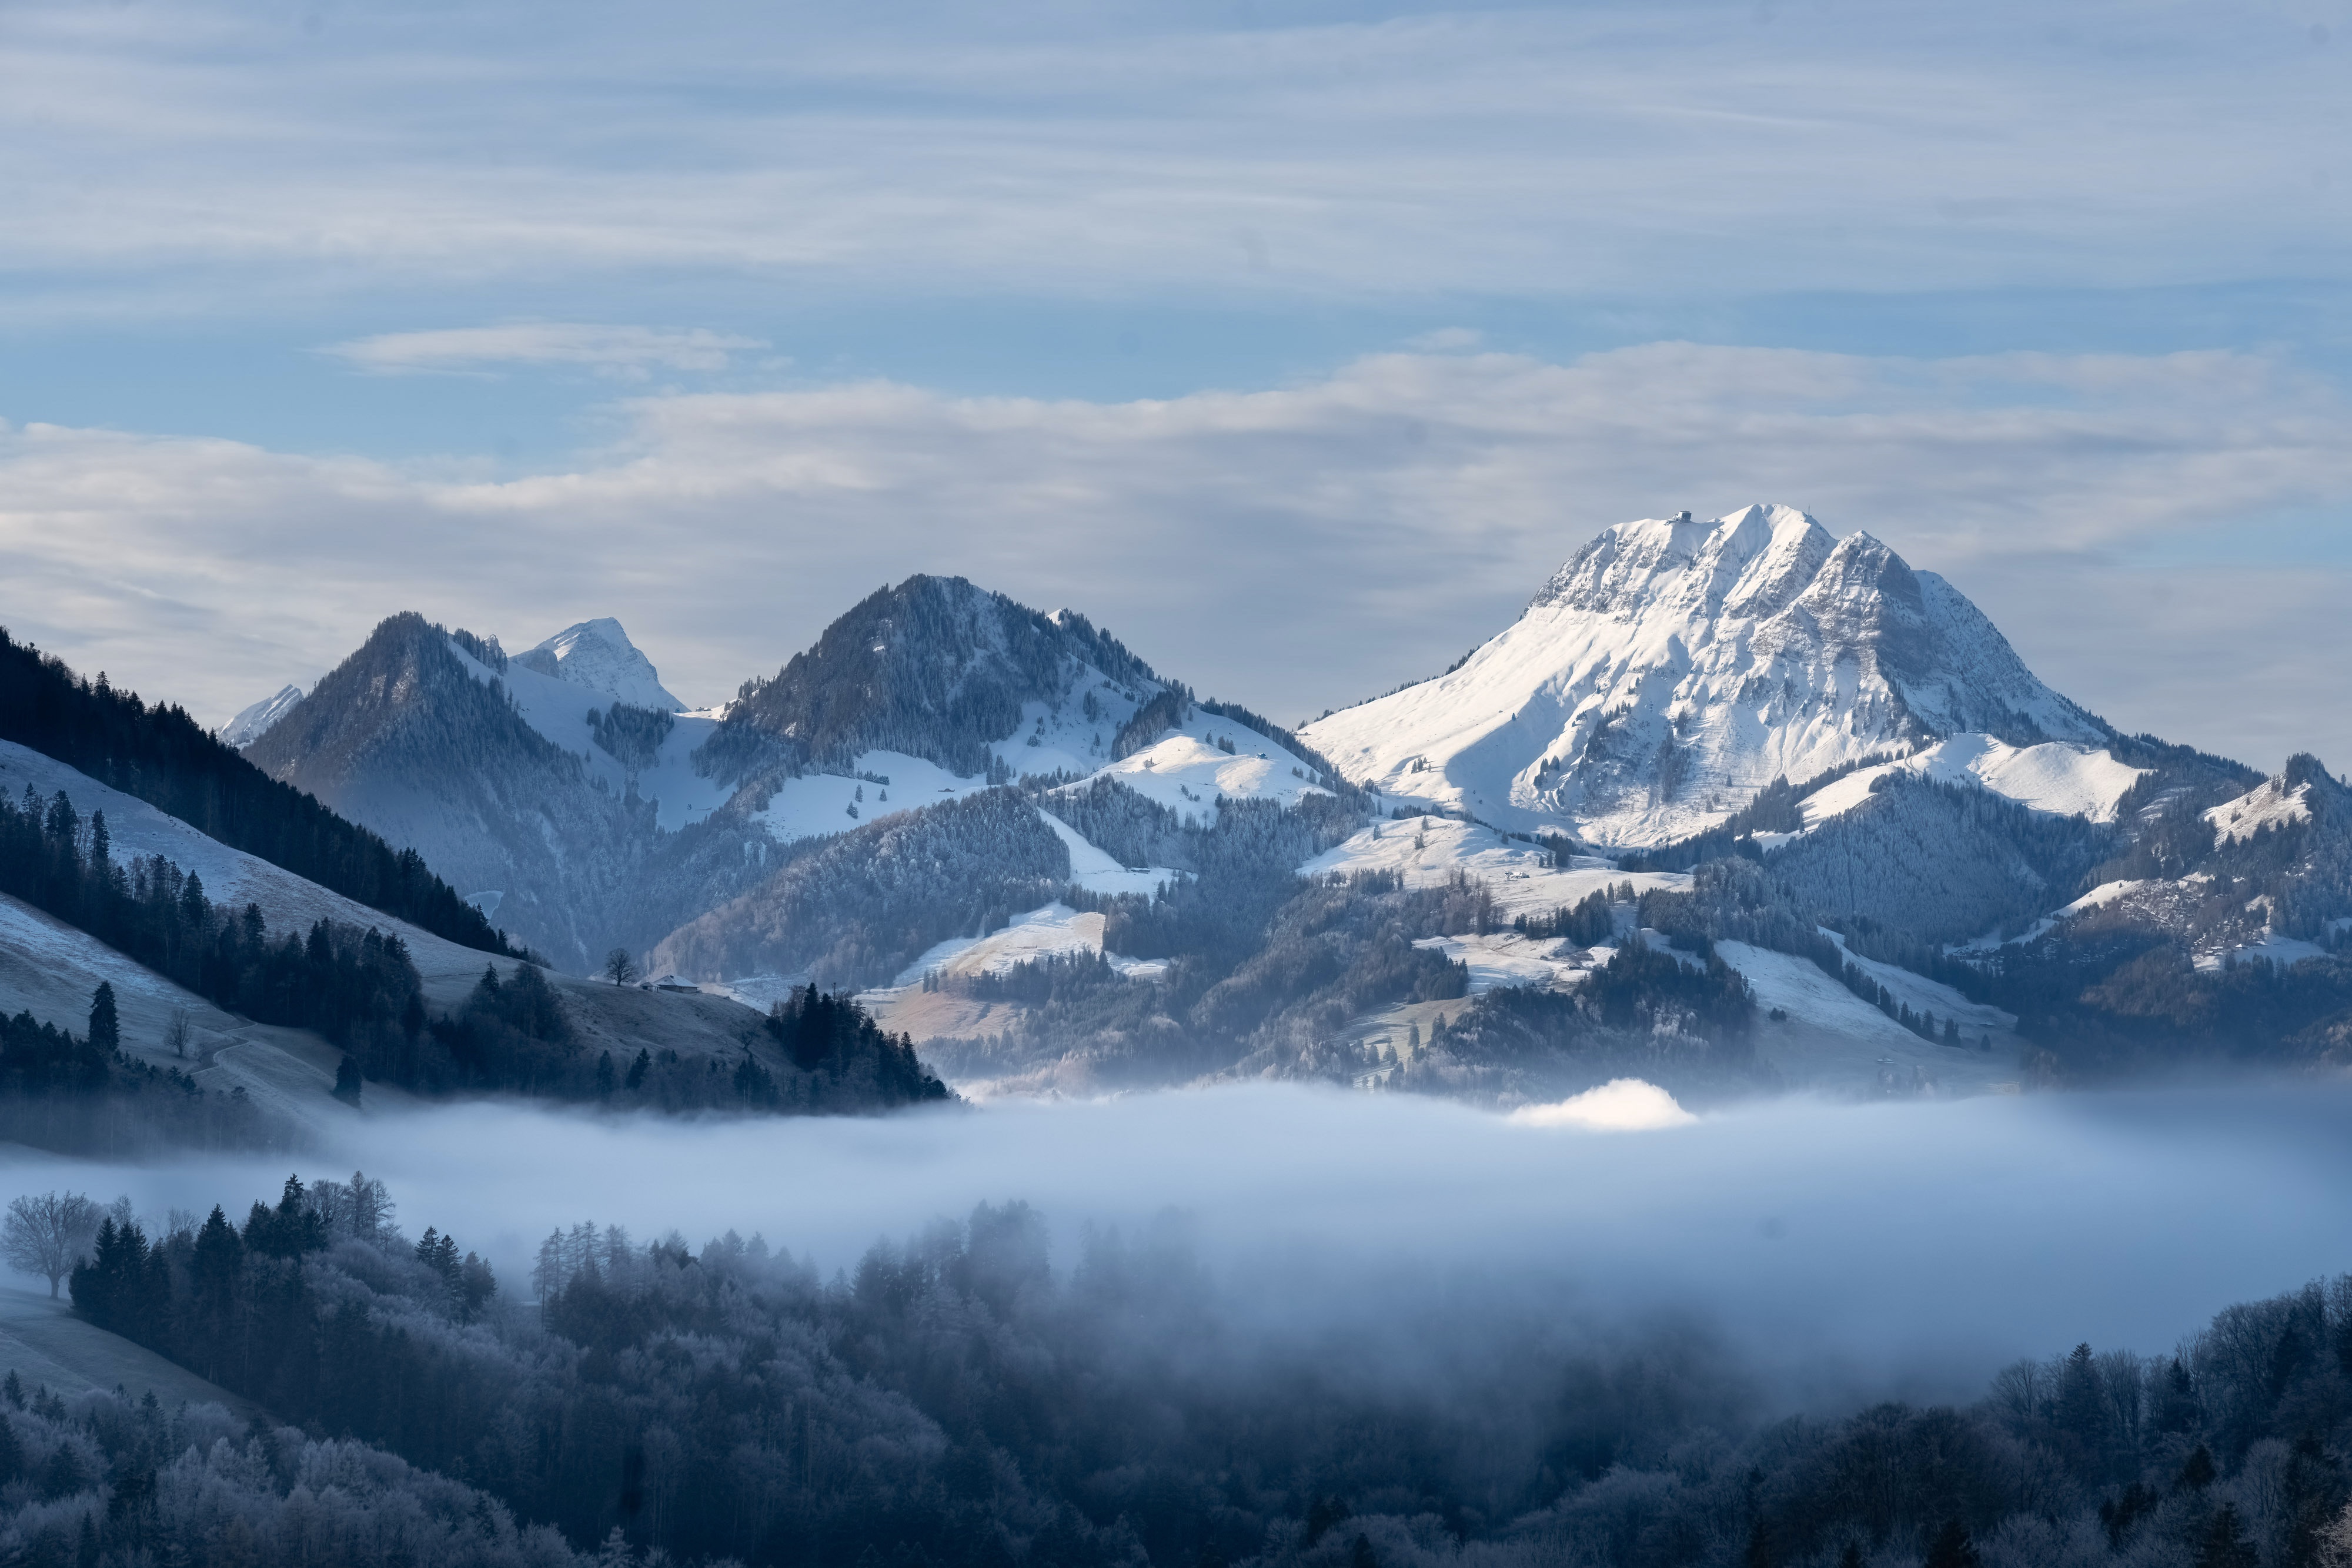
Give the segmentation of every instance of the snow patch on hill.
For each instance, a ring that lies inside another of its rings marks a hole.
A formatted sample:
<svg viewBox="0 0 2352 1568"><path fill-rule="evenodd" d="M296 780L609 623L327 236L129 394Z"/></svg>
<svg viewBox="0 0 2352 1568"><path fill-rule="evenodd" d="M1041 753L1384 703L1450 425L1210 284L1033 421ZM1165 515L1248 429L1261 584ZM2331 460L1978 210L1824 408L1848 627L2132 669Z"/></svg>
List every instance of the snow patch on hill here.
<svg viewBox="0 0 2352 1568"><path fill-rule="evenodd" d="M934 946L907 967L895 980L893 989L919 984L926 975L935 974L944 978L1005 973L1019 965L1048 956L1103 953L1104 915L1078 912L1058 901L1014 917L1008 926L982 937L955 938ZM1166 964L1106 955L1116 970L1131 977L1154 977L1165 972Z"/></svg>
<svg viewBox="0 0 2352 1568"><path fill-rule="evenodd" d="M990 788L983 778L958 776L928 760L899 752L877 750L860 754L852 764L859 778L830 773L812 773L779 781L767 804L751 818L779 843L845 832L888 816L957 799Z"/></svg>
<svg viewBox="0 0 2352 1568"><path fill-rule="evenodd" d="M1578 982L1588 970L1574 960L1580 951L1571 943L1554 938L1532 938L1508 931L1422 938L1412 943L1416 948L1437 952L1468 968L1470 995L1475 996L1493 989L1528 987L1563 988ZM1606 950L1596 953L1593 963L1606 962Z"/></svg>
<svg viewBox="0 0 2352 1568"><path fill-rule="evenodd" d="M1169 867L1129 868L1049 811L1039 810L1040 819L1061 839L1069 852L1071 865L1070 881L1087 891L1108 895L1128 894L1150 895L1166 884L1181 880L1184 873Z"/></svg>
<svg viewBox="0 0 2352 1568"><path fill-rule="evenodd" d="M1150 747L1099 768L1097 776L1107 777L1181 814L1206 817L1213 812L1220 799L1273 799L1287 809L1307 795L1331 793L1318 783L1315 767L1277 743L1236 722L1196 710L1182 726L1171 728Z"/></svg>
<svg viewBox="0 0 2352 1568"><path fill-rule="evenodd" d="M1978 787L2042 812L2084 817L2101 822L2115 821L2121 800L2143 772L2116 760L2108 750L2057 742L2017 747L1983 734L1964 734L1936 743L1897 761L1853 771L1809 795L1801 804L1808 831L1866 802L1876 779L1900 771L1946 784Z"/></svg>
<svg viewBox="0 0 2352 1568"><path fill-rule="evenodd" d="M2245 794L2203 812L2204 820L2214 827L2216 849L2224 848L2233 840L2249 839L2263 829L2282 829L2311 820L2308 799L2311 787L2308 782L2282 789L2279 779L2270 779Z"/></svg>
<svg viewBox="0 0 2352 1568"><path fill-rule="evenodd" d="M1391 871L1412 887L1440 886L1460 873L1486 883L1506 921L1520 914L1538 914L1579 903L1594 892L1630 882L1638 893L1658 887L1686 889L1691 882L1686 873L1622 873L1610 860L1577 856L1567 868L1554 868L1549 852L1480 823L1434 816L1380 821L1298 868L1302 875L1344 874L1369 870Z"/></svg>
<svg viewBox="0 0 2352 1568"><path fill-rule="evenodd" d="M1903 971L1861 960L1866 969L1917 1009L1960 1018L1968 1048L1957 1049L1927 1041L1860 998L1807 958L1733 942L1717 943L1716 952L1749 981L1759 1013L1757 1050L1778 1069L1790 1089L1814 1088L1839 1093L1878 1092L1906 1096L1928 1092L1948 1095L2014 1089L2017 1078L2017 1044L2008 1015L1974 1007L1954 991ZM1975 1048L1987 1034L1993 1040L1990 1052Z"/></svg>

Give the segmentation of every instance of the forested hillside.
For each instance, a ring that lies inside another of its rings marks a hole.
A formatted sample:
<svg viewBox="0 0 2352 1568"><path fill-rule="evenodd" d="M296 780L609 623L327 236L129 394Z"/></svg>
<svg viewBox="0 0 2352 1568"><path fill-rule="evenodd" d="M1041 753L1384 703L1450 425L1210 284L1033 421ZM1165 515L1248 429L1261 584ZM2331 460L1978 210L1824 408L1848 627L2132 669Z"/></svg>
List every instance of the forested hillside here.
<svg viewBox="0 0 2352 1568"><path fill-rule="evenodd" d="M752 891L700 916L662 940L651 956L655 968L691 975L802 974L828 988L885 984L909 962L939 941L1002 926L1015 914L1052 901L1069 878L1069 850L1016 790L998 789L880 821L842 837L805 842Z"/></svg>
<svg viewBox="0 0 2352 1568"><path fill-rule="evenodd" d="M214 904L199 878L160 856L137 857L126 867L112 857L103 812L85 822L62 791L49 801L0 800L0 890L76 926L152 970L236 1015L312 1030L346 1053L338 1093L358 1103L371 1081L428 1095L499 1092L674 1111L864 1112L946 1096L904 1040L883 1033L852 1003L808 990L778 1006L767 1021L764 1061L748 1030L737 1059L646 1047L622 1061L585 1045L565 1000L533 963L489 964L462 1002L437 1014L427 1009L420 976L401 936L320 919L306 931L271 929L259 907ZM251 1107L201 1090L174 1066L160 1070L129 1061L96 1027L82 1041L28 1014L8 1025L0 1061L0 1127L44 1146L80 1153L118 1152L144 1137L199 1145L253 1140L266 1132Z"/></svg>
<svg viewBox="0 0 2352 1568"><path fill-rule="evenodd" d="M241 1562L340 1562L322 1542L367 1539L404 1509L415 1562L564 1562L547 1524L579 1549L762 1565L859 1563L1360 1568L1828 1568L1849 1563L1934 1568L2308 1568L2341 1561L2352 1437L2352 1279L2228 1309L2171 1354L2089 1347L2010 1368L1971 1406L1877 1405L1822 1417L1780 1417L1746 1366L1701 1328L1658 1324L1606 1343L1562 1336L1549 1312L1495 1301L1441 1318L1303 1339L1262 1336L1171 1228L1091 1235L1076 1259L1054 1259L1041 1215L1013 1202L874 1249L845 1278L733 1234L695 1249L584 1224L548 1238L530 1282L499 1279L454 1239L396 1229L379 1185L289 1180L276 1202L162 1228L108 1221L94 1261L73 1275L76 1310L312 1429L350 1434L340 1448L263 1425L243 1433L97 1395L74 1406L13 1386L0 1426L0 1543L34 1560L128 1562L212 1539L229 1516L260 1521ZM1486 1343L1444 1378L1380 1375L1383 1348L1412 1341L1438 1355L1473 1331ZM452 1520L476 1533L471 1556L446 1556Z"/></svg>
<svg viewBox="0 0 2352 1568"><path fill-rule="evenodd" d="M41 752L187 822L209 836L453 942L491 952L509 952L502 936L412 851L394 852L382 838L339 817L307 793L278 781L201 728L178 706L148 706L135 695L79 678L60 662L11 639L0 629L0 737Z"/></svg>

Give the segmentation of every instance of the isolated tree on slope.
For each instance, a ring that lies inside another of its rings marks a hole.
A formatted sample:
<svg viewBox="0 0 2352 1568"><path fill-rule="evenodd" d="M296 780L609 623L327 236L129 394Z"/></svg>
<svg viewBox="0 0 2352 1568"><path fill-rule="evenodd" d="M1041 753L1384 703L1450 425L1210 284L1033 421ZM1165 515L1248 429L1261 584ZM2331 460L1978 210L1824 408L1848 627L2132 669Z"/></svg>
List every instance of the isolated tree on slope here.
<svg viewBox="0 0 2352 1568"><path fill-rule="evenodd" d="M88 1033L90 1046L110 1057L120 1049L120 1027L115 995L110 982L101 981L94 993L89 1014Z"/></svg>
<svg viewBox="0 0 2352 1568"><path fill-rule="evenodd" d="M53 1300L58 1296L60 1281L86 1258L101 1218L100 1208L82 1195L52 1193L21 1196L12 1201L0 1226L0 1256L21 1272L46 1276Z"/></svg>
<svg viewBox="0 0 2352 1568"><path fill-rule="evenodd" d="M616 946L607 954L602 971L616 987L625 985L636 977L636 967L633 958L626 949Z"/></svg>

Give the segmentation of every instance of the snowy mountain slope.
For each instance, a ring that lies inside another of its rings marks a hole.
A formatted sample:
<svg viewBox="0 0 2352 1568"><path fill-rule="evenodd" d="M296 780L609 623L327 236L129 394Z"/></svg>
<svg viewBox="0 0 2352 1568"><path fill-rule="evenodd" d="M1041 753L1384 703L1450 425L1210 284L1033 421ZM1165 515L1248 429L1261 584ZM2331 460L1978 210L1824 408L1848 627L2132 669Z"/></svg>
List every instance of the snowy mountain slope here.
<svg viewBox="0 0 2352 1568"><path fill-rule="evenodd" d="M83 933L17 900L0 895L0 1012L26 1012L77 1033L84 1032L91 995L101 981L114 988L125 1055L188 1073L207 1092L239 1092L271 1121L279 1136L305 1134L345 1123L360 1113L332 1097L341 1051L311 1031L258 1024L222 1010ZM389 1085L375 1085L365 1098L365 1114L393 1112L413 1105L412 1097ZM176 1056L165 1040L174 1013L184 1011L191 1030L186 1056Z"/></svg>
<svg viewBox="0 0 2352 1568"><path fill-rule="evenodd" d="M617 620L606 617L573 624L511 660L511 664L562 681L604 699L657 712L678 712L688 706L661 685L654 664L631 641Z"/></svg>
<svg viewBox="0 0 2352 1568"><path fill-rule="evenodd" d="M497 924L572 973L588 973L646 908L673 909L671 889L651 897L645 879L658 835L657 807L629 785L686 772L690 721L676 720L655 758L635 767L596 743L588 723L592 694L536 671L492 668L496 651L476 639L469 648L418 615L392 617L246 753L251 761L402 847L414 849L465 896L496 894ZM677 896L679 918L709 904L699 886ZM666 784L674 813L698 802L685 787ZM740 852L715 862L720 870L741 867Z"/></svg>
<svg viewBox="0 0 2352 1568"><path fill-rule="evenodd" d="M909 811L966 800L1014 778L1083 779L1108 768L1172 805L1265 796L1288 804L1319 789L1320 766L1237 711L1202 707L1076 613L1041 614L959 579L914 577L855 606L771 679L751 681L725 708L693 714L641 706L671 697L616 621L585 622L511 659L491 639L442 631L415 615L394 616L249 748L252 760L424 858L503 927L573 973L591 970L614 944L640 953L741 895L810 845ZM1141 873L1107 860L1086 874L1140 886Z"/></svg>
<svg viewBox="0 0 2352 1568"><path fill-rule="evenodd" d="M2146 771L2117 761L2110 751L2056 741L2019 747L1982 734L1963 734L1937 742L1898 761L1853 771L1805 797L1801 803L1808 831L1867 801L1877 779L1899 771L1947 784L1972 785L2043 813L2081 817L2095 822L2115 822L2120 800Z"/></svg>
<svg viewBox="0 0 2352 1568"><path fill-rule="evenodd" d="M115 860L159 854L201 877L215 904L258 904L271 930L304 929L320 918L399 935L407 945L431 1005L443 1009L459 1004L488 965L510 974L515 963L454 944L211 839L174 818L28 748L0 741L0 789L20 796L28 784L45 799L62 789L84 817L104 810ZM759 1015L727 999L617 988L555 973L549 979L566 998L583 1047L633 1056L639 1049L732 1056L759 1024ZM251 1071L257 1089L322 1070L329 1089L338 1054L312 1036L239 1020L238 1037L270 1046L302 1065L298 1071L257 1056ZM78 932L72 941L109 956L106 961L138 972L123 985L179 990ZM84 1011L95 979L79 992Z"/></svg>
<svg viewBox="0 0 2352 1568"><path fill-rule="evenodd" d="M1316 781L1320 774L1311 763L1265 735L1196 708L1150 744L1100 768L1095 776L1108 778L1177 812L1207 815L1224 799L1274 799L1287 808L1308 793L1331 793Z"/></svg>
<svg viewBox="0 0 2352 1568"><path fill-rule="evenodd" d="M289 684L271 696L251 705L240 711L220 733L221 740L234 747L241 748L257 739L302 699L304 693L301 687Z"/></svg>
<svg viewBox="0 0 2352 1568"><path fill-rule="evenodd" d="M28 786L45 800L62 790L85 818L100 810L106 814L114 859L124 864L136 856L161 855L202 878L209 899L219 904L258 904L272 929L306 928L320 919L397 932L406 943L432 996L436 986L469 985L481 972L487 955L448 941L323 888L272 863L228 847L135 798L115 790L42 754L8 742L0 742L0 789L19 797Z"/></svg>
<svg viewBox="0 0 2352 1568"><path fill-rule="evenodd" d="M2309 782L2290 785L2283 779L2269 779L2251 791L2202 812L2203 820L2213 826L2216 846L2226 849L2233 841L2248 840L2263 830L2279 830L2312 821Z"/></svg>
<svg viewBox="0 0 2352 1568"><path fill-rule="evenodd" d="M1959 1017L1970 1045L1990 1037L1992 1050L1958 1049L1928 1042L1861 999L1806 958L1727 941L1717 952L1748 979L1761 1014L1755 1045L1759 1056L1771 1062L1790 1088L1837 1093L1866 1092L1967 1094L2016 1088L2018 1043L2006 1015L1978 1008L1949 989L1900 970L1891 970L1906 998L1943 1017Z"/></svg>
<svg viewBox="0 0 2352 1568"><path fill-rule="evenodd" d="M2093 747L2111 738L2108 727L2040 683L1986 618L1939 576L1916 571L1867 533L1835 540L1815 519L1786 507L1756 506L1717 520L1647 519L1606 529L1562 566L1518 620L1444 675L1318 720L1301 734L1349 778L1383 792L1460 809L1507 828L1564 827L1597 841L1636 846L1685 835L1727 816L1775 779L1806 779L1877 752L1911 750L1959 733L1980 732L2021 747L2055 740Z"/></svg>
<svg viewBox="0 0 2352 1568"><path fill-rule="evenodd" d="M1549 852L1503 835L1484 824L1435 816L1377 821L1298 868L1302 875L1324 875L1376 870L1396 873L1411 887L1442 886L1459 874L1485 883L1505 922L1517 915L1545 914L1582 901L1595 892L1630 882L1639 893L1656 888L1682 890L1691 883L1687 873L1623 872L1612 860L1579 856L1566 868L1554 868Z"/></svg>
<svg viewBox="0 0 2352 1568"><path fill-rule="evenodd" d="M691 756L716 731L717 721L706 716L648 708L661 716L659 738L650 746L630 747L593 720L610 711L610 703L597 704L593 699L604 694L514 658L501 669L488 665L453 638L448 651L477 682L509 698L515 712L535 733L566 753L578 757L586 778L617 798L633 792L653 808L659 827L672 831L701 819L726 801L731 792L698 775ZM608 628L648 672L652 668L621 633L617 622L607 620L584 624Z"/></svg>

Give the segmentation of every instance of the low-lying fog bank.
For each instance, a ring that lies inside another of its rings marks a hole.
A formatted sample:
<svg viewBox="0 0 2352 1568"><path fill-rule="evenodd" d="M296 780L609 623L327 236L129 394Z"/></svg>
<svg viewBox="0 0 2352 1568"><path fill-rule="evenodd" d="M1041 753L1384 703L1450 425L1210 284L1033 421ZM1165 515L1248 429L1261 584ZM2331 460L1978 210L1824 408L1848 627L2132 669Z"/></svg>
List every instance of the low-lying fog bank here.
<svg viewBox="0 0 2352 1568"><path fill-rule="evenodd" d="M389 1182L412 1235L434 1224L493 1259L510 1294L528 1293L530 1257L550 1228L592 1218L648 1237L676 1228L693 1242L733 1228L834 1268L852 1266L868 1245L989 1200L1025 1199L1046 1214L1067 1267L1085 1225L1145 1226L1174 1207L1242 1318L1278 1333L1389 1333L1403 1343L1553 1318L1578 1332L1685 1314L1762 1356L1784 1396L1833 1402L1853 1392L1973 1398L1997 1365L2076 1342L2160 1351L2226 1303L2268 1294L2352 1265L2351 1089L2298 1085L1855 1106L1789 1099L1681 1124L1625 1132L1512 1120L1424 1099L1261 1085L1077 1103L1005 1103L880 1118L683 1123L474 1103L376 1120L336 1152L299 1162L304 1177L366 1171ZM56 1186L132 1198L143 1214L276 1197L286 1165L236 1157L111 1167L13 1150L0 1167L0 1196Z"/></svg>

